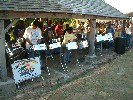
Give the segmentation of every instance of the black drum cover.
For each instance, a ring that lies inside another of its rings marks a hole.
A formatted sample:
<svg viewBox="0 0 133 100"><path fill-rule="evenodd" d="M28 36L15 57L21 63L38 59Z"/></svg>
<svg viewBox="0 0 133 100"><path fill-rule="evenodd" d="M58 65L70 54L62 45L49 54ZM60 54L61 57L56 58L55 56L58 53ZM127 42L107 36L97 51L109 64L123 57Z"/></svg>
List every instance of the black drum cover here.
<svg viewBox="0 0 133 100"><path fill-rule="evenodd" d="M115 46L114 51L119 54L124 54L125 53L126 39L127 38L117 37L114 42L115 44Z"/></svg>
<svg viewBox="0 0 133 100"><path fill-rule="evenodd" d="M25 49L24 51L23 47L19 46L15 46L16 41L10 41L9 43L8 41L6 48L6 52L10 59L20 58L24 56L25 56Z"/></svg>

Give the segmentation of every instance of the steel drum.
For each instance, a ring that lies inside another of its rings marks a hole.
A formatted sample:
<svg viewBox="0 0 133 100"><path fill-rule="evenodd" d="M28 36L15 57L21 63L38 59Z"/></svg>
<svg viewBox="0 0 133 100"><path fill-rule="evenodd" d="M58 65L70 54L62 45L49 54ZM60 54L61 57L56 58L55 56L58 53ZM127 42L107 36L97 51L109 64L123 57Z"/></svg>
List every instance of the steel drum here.
<svg viewBox="0 0 133 100"><path fill-rule="evenodd" d="M78 47L79 49L83 49L88 47L88 41L87 40L83 40L83 41L78 42Z"/></svg>
<svg viewBox="0 0 133 100"><path fill-rule="evenodd" d="M47 50L47 46L44 44L46 43L42 44L33 45L33 49L34 51L39 50Z"/></svg>

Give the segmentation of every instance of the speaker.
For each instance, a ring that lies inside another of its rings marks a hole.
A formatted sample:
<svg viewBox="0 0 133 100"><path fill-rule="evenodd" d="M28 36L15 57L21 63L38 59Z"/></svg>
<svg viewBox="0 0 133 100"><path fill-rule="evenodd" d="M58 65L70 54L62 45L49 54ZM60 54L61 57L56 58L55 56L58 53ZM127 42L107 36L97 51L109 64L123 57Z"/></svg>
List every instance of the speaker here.
<svg viewBox="0 0 133 100"><path fill-rule="evenodd" d="M126 38L121 37L117 37L114 42L115 44L115 46L114 51L119 54L124 54L125 53L126 39Z"/></svg>
<svg viewBox="0 0 133 100"><path fill-rule="evenodd" d="M116 44L117 45L125 46L126 44L126 38L124 37L116 37L116 42L115 40Z"/></svg>

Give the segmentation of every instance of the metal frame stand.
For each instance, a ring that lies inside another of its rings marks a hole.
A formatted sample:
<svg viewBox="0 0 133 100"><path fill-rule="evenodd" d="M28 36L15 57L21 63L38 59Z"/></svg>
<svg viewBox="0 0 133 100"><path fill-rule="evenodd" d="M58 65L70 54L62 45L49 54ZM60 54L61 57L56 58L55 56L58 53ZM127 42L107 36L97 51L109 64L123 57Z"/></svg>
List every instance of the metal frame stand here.
<svg viewBox="0 0 133 100"><path fill-rule="evenodd" d="M81 66L79 60L77 56L78 53L77 52L78 49L76 49L76 65Z"/></svg>
<svg viewBox="0 0 133 100"><path fill-rule="evenodd" d="M67 72L68 72L68 68L66 63L64 64L66 71Z"/></svg>
<svg viewBox="0 0 133 100"><path fill-rule="evenodd" d="M45 67L48 73L48 75L51 75L48 64L48 60L49 56L48 58L47 54L45 54L46 60L45 59L46 64ZM54 62L54 58L52 54L50 54L50 56ZM48 47L47 45L47 49L48 51Z"/></svg>
<svg viewBox="0 0 133 100"><path fill-rule="evenodd" d="M81 66L79 60L77 56L78 54L77 50L79 49L77 47L76 52L76 65L78 65L80 67Z"/></svg>
<svg viewBox="0 0 133 100"><path fill-rule="evenodd" d="M64 72L68 72L68 68L66 63L63 64L62 59L63 56L61 48L63 47L61 45L60 50L60 64Z"/></svg>
<svg viewBox="0 0 133 100"><path fill-rule="evenodd" d="M100 56L102 56L103 46L102 47L103 42L101 40L100 45Z"/></svg>
<svg viewBox="0 0 133 100"><path fill-rule="evenodd" d="M47 70L49 76L51 74L48 66L47 60L48 58L46 54L46 65L45 66Z"/></svg>

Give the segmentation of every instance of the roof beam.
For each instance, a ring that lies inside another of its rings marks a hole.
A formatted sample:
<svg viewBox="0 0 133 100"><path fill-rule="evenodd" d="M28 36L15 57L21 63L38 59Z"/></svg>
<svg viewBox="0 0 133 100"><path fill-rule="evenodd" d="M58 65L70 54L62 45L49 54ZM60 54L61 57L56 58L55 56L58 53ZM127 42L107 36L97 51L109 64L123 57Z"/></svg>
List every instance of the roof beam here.
<svg viewBox="0 0 133 100"><path fill-rule="evenodd" d="M45 12L2 12L4 13L0 13L0 19L4 19L15 18L74 18L89 19L115 19L113 20L118 19L116 20L120 19L124 20L129 18L122 18L112 17L104 16L92 15L82 14L78 14L72 13L74 14L68 13L62 13L54 12L56 13L52 12L54 13L49 12L51 13Z"/></svg>

